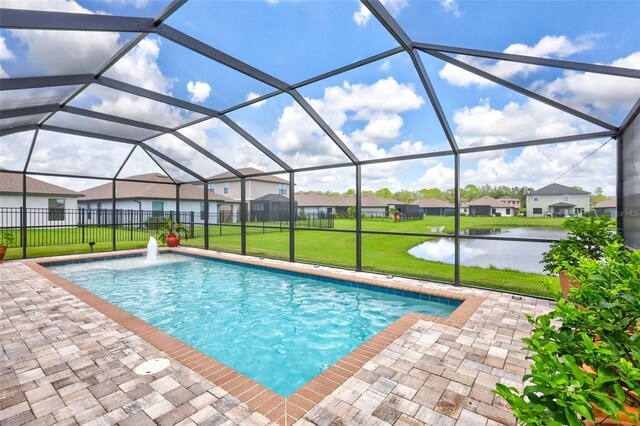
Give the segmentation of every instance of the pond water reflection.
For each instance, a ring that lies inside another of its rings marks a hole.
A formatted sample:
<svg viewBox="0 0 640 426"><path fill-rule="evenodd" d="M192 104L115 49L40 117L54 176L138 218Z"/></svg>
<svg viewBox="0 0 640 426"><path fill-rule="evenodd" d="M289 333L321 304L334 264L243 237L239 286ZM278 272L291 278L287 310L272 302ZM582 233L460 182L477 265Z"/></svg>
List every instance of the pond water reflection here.
<svg viewBox="0 0 640 426"><path fill-rule="evenodd" d="M501 269L510 269L526 272L543 273L542 265L539 264L542 254L549 249L549 243L469 239L462 239L460 243L461 266L475 266L487 268L491 266ZM517 227L513 228L473 229L465 230L464 235L490 235L502 237L552 239L558 239L565 236L565 231L561 228L533 227ZM436 238L411 248L408 253L415 257L427 260L453 264L455 260L455 247L453 238Z"/></svg>

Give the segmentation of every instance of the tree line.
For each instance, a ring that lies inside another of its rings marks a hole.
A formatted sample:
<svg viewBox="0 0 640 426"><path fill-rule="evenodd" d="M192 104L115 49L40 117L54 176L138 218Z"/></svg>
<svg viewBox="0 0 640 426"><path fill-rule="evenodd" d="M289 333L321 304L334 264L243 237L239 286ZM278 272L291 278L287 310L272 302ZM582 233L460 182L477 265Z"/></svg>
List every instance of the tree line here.
<svg viewBox="0 0 640 426"><path fill-rule="evenodd" d="M421 189L416 191L404 190L393 192L387 188L383 188L375 191L362 191L362 195L374 195L382 198L393 199L406 204L414 203L422 199L435 198L453 204L454 198L454 189L442 190L438 188L429 188ZM460 196L462 202L468 202L486 196L490 196L494 198L499 198L504 196L519 199L524 203L526 198L526 194L535 190L530 187L509 187L504 185L498 186L485 185L479 186L470 184L460 188ZM351 188L343 193L327 191L322 193L329 196L355 195L355 189Z"/></svg>
<svg viewBox="0 0 640 426"><path fill-rule="evenodd" d="M469 184L460 188L460 198L462 203L472 201L485 196L489 196L497 199L504 197L520 199L522 207L526 207L526 195L534 191L534 188L525 186L516 186L510 187L505 185L493 186L487 184L478 186L473 184ZM367 190L362 192L363 195L374 195L382 198L393 199L408 204L414 203L422 199L435 198L453 204L454 202L454 188L443 190L436 188L421 189L416 191L404 190L393 192L387 188L383 188L375 191ZM601 187L597 187L589 199L592 206L605 200L608 198ZM351 188L343 193L327 191L322 193L329 196L355 195L355 189ZM582 189L581 187L573 186L577 189Z"/></svg>

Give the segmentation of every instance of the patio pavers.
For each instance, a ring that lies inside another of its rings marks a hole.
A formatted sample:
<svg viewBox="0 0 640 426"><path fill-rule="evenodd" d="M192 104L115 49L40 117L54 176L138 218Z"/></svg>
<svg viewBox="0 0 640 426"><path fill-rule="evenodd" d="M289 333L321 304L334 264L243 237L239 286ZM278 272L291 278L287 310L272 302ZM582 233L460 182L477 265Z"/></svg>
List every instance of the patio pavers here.
<svg viewBox="0 0 640 426"><path fill-rule="evenodd" d="M238 399L222 388L210 374L211 382L173 358L169 368L153 376L137 376L132 370L144 360L168 356L134 333L56 285L19 261L0 264L0 423L10 425L33 424L235 424L258 425L270 423L270 418L281 424L381 424L493 425L516 424L508 406L491 392L497 382L518 386L528 364L520 340L531 330L522 313L540 314L551 309L551 301L528 297L514 298L509 294L399 278L393 279L396 284L414 286L438 291L485 298L463 326L418 319L400 336L381 346L382 351L357 368L347 362L335 366L330 374L343 383L317 383L319 387L330 385L334 390L325 398L310 385L288 400L260 398L267 393L238 377L233 389L245 396ZM380 280L379 275L323 268L338 276ZM259 260L266 265L292 266L286 262ZM314 272L314 266L295 264L295 268ZM234 255L219 255L231 259L241 259ZM257 413L251 406L263 408ZM206 371L217 371L213 366Z"/></svg>

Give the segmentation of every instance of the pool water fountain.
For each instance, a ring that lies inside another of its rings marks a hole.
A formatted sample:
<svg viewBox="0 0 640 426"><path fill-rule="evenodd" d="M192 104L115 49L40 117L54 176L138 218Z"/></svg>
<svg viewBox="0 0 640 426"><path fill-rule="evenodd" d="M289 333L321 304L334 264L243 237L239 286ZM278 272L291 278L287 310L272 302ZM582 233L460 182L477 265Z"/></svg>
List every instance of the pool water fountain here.
<svg viewBox="0 0 640 426"><path fill-rule="evenodd" d="M154 263L157 261L158 249L158 244L156 239L152 236L151 236L148 243L147 248L147 250L146 254L147 262Z"/></svg>

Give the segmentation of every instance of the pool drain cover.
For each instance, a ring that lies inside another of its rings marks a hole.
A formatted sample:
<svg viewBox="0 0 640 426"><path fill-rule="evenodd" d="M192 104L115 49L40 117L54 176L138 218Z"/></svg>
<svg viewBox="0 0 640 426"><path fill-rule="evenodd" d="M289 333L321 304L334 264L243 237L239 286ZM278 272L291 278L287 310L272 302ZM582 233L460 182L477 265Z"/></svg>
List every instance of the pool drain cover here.
<svg viewBox="0 0 640 426"><path fill-rule="evenodd" d="M159 372L167 368L170 364L170 360L163 358L156 358L144 362L135 368L134 372L139 375L151 375Z"/></svg>

